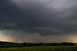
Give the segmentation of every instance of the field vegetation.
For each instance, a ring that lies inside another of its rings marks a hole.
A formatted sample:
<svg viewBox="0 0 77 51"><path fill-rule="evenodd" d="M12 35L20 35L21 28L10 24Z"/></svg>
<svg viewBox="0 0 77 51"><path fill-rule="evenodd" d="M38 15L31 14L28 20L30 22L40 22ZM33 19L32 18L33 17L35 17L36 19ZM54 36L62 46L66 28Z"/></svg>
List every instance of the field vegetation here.
<svg viewBox="0 0 77 51"><path fill-rule="evenodd" d="M5 42L0 42L0 51L77 51L77 46L73 43L65 43L67 42L61 43L19 43Z"/></svg>
<svg viewBox="0 0 77 51"><path fill-rule="evenodd" d="M38 46L34 47L23 47L11 48L0 48L0 51L77 51L77 47L75 46Z"/></svg>

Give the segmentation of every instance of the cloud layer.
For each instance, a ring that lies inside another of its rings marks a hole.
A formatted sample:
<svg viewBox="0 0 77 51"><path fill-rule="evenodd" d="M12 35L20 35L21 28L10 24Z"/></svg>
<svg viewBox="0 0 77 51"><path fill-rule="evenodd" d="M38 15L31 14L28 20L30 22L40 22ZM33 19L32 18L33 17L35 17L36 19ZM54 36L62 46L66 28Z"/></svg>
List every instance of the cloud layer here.
<svg viewBox="0 0 77 51"><path fill-rule="evenodd" d="M75 0L6 0L8 1L4 0L1 0L0 3L0 28L2 32L9 32L8 34L6 33L3 34L11 37L15 36L20 37L19 39L30 39L28 38L22 38L25 34L25 37L27 37L26 34L27 35L31 36L30 35L34 36L35 35L36 37L38 33L39 35L37 36L43 36L47 38L44 38L45 39L51 39L51 38L46 37L52 35L51 36L51 37L56 36L56 38L61 35L69 35L73 33L76 34L77 30L77 17L76 19L77 15L77 3L76 3L77 1ZM37 42L39 41L40 43L40 39L38 39L37 37L35 38L39 40ZM15 32L20 32L22 33L17 33ZM14 34L13 32L14 32L16 33ZM14 30L12 31L10 30ZM42 39L44 39L42 38L40 38ZM2 31L3 30L5 31Z"/></svg>

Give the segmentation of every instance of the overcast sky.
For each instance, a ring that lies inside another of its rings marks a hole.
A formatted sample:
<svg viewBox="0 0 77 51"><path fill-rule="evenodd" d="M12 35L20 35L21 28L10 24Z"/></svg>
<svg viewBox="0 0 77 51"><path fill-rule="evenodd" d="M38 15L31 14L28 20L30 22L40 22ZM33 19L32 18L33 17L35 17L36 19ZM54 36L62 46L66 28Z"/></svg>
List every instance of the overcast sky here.
<svg viewBox="0 0 77 51"><path fill-rule="evenodd" d="M6 41L21 42L36 42L34 43L39 42L77 42L77 0L0 0L0 40L2 41Z"/></svg>

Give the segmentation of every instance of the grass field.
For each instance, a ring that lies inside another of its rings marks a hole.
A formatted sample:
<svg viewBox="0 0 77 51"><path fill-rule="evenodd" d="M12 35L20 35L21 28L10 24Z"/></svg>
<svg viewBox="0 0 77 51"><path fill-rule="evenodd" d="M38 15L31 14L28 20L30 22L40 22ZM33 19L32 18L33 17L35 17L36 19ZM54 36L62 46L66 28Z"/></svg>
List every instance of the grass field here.
<svg viewBox="0 0 77 51"><path fill-rule="evenodd" d="M77 46L38 46L36 47L26 47L14 48L0 48L0 51L77 51Z"/></svg>

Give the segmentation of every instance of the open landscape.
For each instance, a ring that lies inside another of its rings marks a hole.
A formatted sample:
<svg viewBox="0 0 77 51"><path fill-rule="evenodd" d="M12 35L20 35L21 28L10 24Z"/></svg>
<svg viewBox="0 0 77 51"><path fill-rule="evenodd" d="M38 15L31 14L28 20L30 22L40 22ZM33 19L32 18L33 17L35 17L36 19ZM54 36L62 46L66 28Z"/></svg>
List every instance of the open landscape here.
<svg viewBox="0 0 77 51"><path fill-rule="evenodd" d="M77 51L77 46L73 43L65 43L67 42L61 43L20 43L6 42L0 42L0 51Z"/></svg>
<svg viewBox="0 0 77 51"><path fill-rule="evenodd" d="M0 0L0 51L77 51L77 0Z"/></svg>
<svg viewBox="0 0 77 51"><path fill-rule="evenodd" d="M10 48L0 48L0 51L77 51L77 46L37 46L35 47L22 47Z"/></svg>

